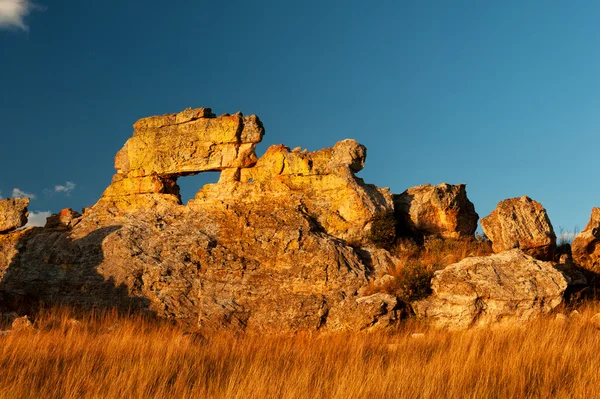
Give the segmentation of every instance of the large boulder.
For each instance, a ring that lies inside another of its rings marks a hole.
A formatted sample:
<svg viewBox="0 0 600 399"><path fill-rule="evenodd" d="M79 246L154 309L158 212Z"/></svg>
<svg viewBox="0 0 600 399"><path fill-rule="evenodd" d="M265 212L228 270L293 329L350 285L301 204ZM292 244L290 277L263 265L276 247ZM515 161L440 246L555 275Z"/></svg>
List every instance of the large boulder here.
<svg viewBox="0 0 600 399"><path fill-rule="evenodd" d="M573 261L586 269L595 273L600 273L600 208L593 208L589 222L586 227L574 240L571 246Z"/></svg>
<svg viewBox="0 0 600 399"><path fill-rule="evenodd" d="M434 186L428 184L411 188L400 194L394 196L395 215L399 223L400 232L420 239L425 236L436 235L445 238L462 238L473 237L476 230L479 217L475 210L474 206L467 197L465 184L452 185L444 183Z"/></svg>
<svg viewBox="0 0 600 399"><path fill-rule="evenodd" d="M470 257L436 272L432 282L432 296L417 302L413 306L418 316L425 318L433 325L440 328L463 329L473 326L483 326L497 323L520 322L530 320L542 314L547 313L563 302L563 294L568 284L568 278L554 268L552 263L536 260L517 248L494 255L482 257Z"/></svg>
<svg viewBox="0 0 600 399"><path fill-rule="evenodd" d="M497 253L515 248L519 248L529 255L542 260L552 260L556 247L556 236L546 211L540 203L526 196L512 198L499 202L495 210L489 215L481 220L481 225L486 236L491 240L493 250Z"/></svg>
<svg viewBox="0 0 600 399"><path fill-rule="evenodd" d="M28 218L28 212L29 198L11 198L0 200L0 233L5 233L24 226L27 222Z"/></svg>

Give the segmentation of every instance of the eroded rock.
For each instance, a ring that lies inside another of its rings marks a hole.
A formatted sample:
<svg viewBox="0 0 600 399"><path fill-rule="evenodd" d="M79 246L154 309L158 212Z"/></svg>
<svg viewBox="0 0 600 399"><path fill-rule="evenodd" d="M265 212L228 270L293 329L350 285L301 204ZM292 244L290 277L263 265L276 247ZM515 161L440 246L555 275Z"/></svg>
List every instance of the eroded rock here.
<svg viewBox="0 0 600 399"><path fill-rule="evenodd" d="M438 328L463 329L473 326L481 326L499 323L523 322L549 312L561 303L568 284L568 278L554 268L552 263L537 260L518 249L514 249L490 256L480 257L470 257L436 272L432 282L433 295L412 305L419 316L425 318Z"/></svg>
<svg viewBox="0 0 600 399"><path fill-rule="evenodd" d="M451 185L444 183L434 186L428 184L411 188L400 194L394 196L395 215L405 233L420 240L427 236L440 236L444 238L460 238L473 237L476 230L479 217L475 210L474 206L467 197L465 184Z"/></svg>
<svg viewBox="0 0 600 399"><path fill-rule="evenodd" d="M515 248L519 248L529 255L542 260L552 260L556 247L556 236L546 211L540 203L526 196L518 198L512 198L499 202L495 210L489 215L481 220L481 225L486 236L491 240L493 250L497 253Z"/></svg>
<svg viewBox="0 0 600 399"><path fill-rule="evenodd" d="M74 226L79 220L78 220L82 215L70 208L62 209L58 214L54 214L47 218L45 226L47 228L69 228Z"/></svg>
<svg viewBox="0 0 600 399"><path fill-rule="evenodd" d="M595 273L600 273L600 208L593 208L589 221L586 227L574 240L571 246L572 255L575 262L586 269Z"/></svg>
<svg viewBox="0 0 600 399"><path fill-rule="evenodd" d="M366 148L353 140L344 140L329 148L311 152L273 145L259 161L254 158L254 146L262 137L264 131L258 118L229 115L216 118L206 108L169 115L142 119L136 123L134 135L117 155L115 162L117 173L100 201L81 216L66 211L49 219L47 228L35 228L0 236L0 292L6 300L69 304L84 307L118 307L145 311L207 329L245 330L251 332L271 331L373 329L396 323L402 314L398 299L388 294L363 296L360 289L385 272L394 259L388 252L375 248L367 237L377 216L394 212L390 191L366 184L353 174L364 167ZM186 207L180 203L176 178L205 170L221 170L219 183L205 186Z"/></svg>
<svg viewBox="0 0 600 399"><path fill-rule="evenodd" d="M391 215L393 211L392 195L389 190L366 184L353 174L362 169L366 156L366 148L353 140L343 140L333 147L311 152L290 149L282 145L271 146L252 168L241 168L239 182L232 178L221 179L218 184L206 185L188 205L193 208L206 211L223 208L223 212L235 203L243 203L250 207L252 203L267 203L274 208L284 207L290 203L301 209L316 226L331 235L345 240L353 244L365 243L372 228L372 222L380 215Z"/></svg>
<svg viewBox="0 0 600 399"><path fill-rule="evenodd" d="M245 116L239 114L216 117L209 108L186 109L178 114L171 114L140 119L134 125L134 133L115 157L115 168L117 172L113 178L112 184L106 189L100 202L101 207L113 208L126 212L133 212L162 203L180 204L179 189L176 184L177 177L209 171L237 170L255 165L256 161L255 146L261 141L264 134L263 125L255 115Z"/></svg>
<svg viewBox="0 0 600 399"><path fill-rule="evenodd" d="M23 226L27 223L28 213L29 198L11 198L0 200L0 233L4 233L12 231Z"/></svg>

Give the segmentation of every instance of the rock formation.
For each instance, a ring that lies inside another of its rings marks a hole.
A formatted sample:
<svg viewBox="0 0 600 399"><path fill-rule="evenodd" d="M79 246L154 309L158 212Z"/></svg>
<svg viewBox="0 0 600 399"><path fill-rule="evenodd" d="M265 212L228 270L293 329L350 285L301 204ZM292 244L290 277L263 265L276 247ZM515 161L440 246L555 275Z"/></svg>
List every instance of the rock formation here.
<svg viewBox="0 0 600 399"><path fill-rule="evenodd" d="M433 295L413 305L419 316L428 318L432 324L440 328L459 329L496 323L519 322L530 320L544 313L548 313L562 302L564 293L568 283L568 278L554 268L552 263L536 260L518 249L514 249L490 256L466 258L435 273L432 283Z"/></svg>
<svg viewBox="0 0 600 399"><path fill-rule="evenodd" d="M0 200L0 233L4 233L12 231L23 226L27 223L28 213L29 198L11 198Z"/></svg>
<svg viewBox="0 0 600 399"><path fill-rule="evenodd" d="M57 303L88 307L116 307L139 310L209 330L222 329L262 332L310 330L372 330L396 324L408 306L394 295L371 290L380 283L394 278L386 273L400 261L383 247L396 238L397 228L406 228L415 236L438 235L445 238L473 237L478 217L463 185L420 186L394 197L387 189L367 184L354 175L365 166L366 148L352 139L343 140L331 147L312 152L273 144L259 160L254 151L265 131L257 116L229 115L215 117L209 108L188 109L180 113L142 119L135 123L133 135L115 157L116 175L97 203L80 214L68 208L48 218L45 228L31 228L0 234L0 306ZM533 260L516 250L487 258L471 258L444 269L434 279L434 295L416 304L419 314L442 326L463 327L506 319L525 320L555 307L567 283L563 276L546 263ZM552 228L540 205L524 197L526 205L509 203L507 213L499 205L486 230L497 248L517 246L529 250L549 249L555 242L546 243L540 236ZM218 183L205 185L187 205L181 203L177 178L208 171L221 171ZM13 205L0 210L0 221L12 219L0 228L1 233L22 226L28 200L12 200ZM535 227L531 238L524 230ZM503 220L514 215L514 222Z"/></svg>
<svg viewBox="0 0 600 399"><path fill-rule="evenodd" d="M74 226L79 220L78 220L82 215L70 208L67 208L62 210L58 214L54 214L47 218L46 222L45 227L50 228L69 228Z"/></svg>
<svg viewBox="0 0 600 399"><path fill-rule="evenodd" d="M556 248L556 236L546 211L541 204L526 196L518 198L512 198L499 202L495 210L489 215L480 221L485 234L492 242L493 249L495 253L515 248L520 248L526 253L538 259L545 260L551 260Z"/></svg>
<svg viewBox="0 0 600 399"><path fill-rule="evenodd" d="M474 205L467 199L465 184L451 185L444 183L434 186L428 184L411 188L399 195L394 195L395 213L400 225L400 229L405 233L418 239L422 236L435 235L445 238L460 238L473 237L476 230L479 217L475 210Z"/></svg>
<svg viewBox="0 0 600 399"><path fill-rule="evenodd" d="M310 152L273 145L259 161L254 156L254 146L263 136L262 125L256 116L244 117L240 114L215 118L207 108L171 115L143 119L134 125L134 135L115 158L117 174L99 202L79 217L66 210L48 219L47 228L33 228L4 237L0 244L0 292L6 301L62 302L80 306L116 306L138 308L208 329L221 328L260 331L371 329L395 323L401 317L402 305L397 298L384 294L361 296L358 291L372 279L385 273L391 258L369 244L368 234L377 215L393 213L392 197L388 190L368 185L353 175L365 165L366 149L353 140L343 140L331 148ZM178 196L177 177L208 170L222 170L219 183L205 186L187 206L182 205Z"/></svg>
<svg viewBox="0 0 600 399"><path fill-rule="evenodd" d="M586 227L574 240L571 246L572 255L575 262L586 269L595 273L600 273L600 208L593 208L589 222Z"/></svg>
<svg viewBox="0 0 600 399"><path fill-rule="evenodd" d="M162 203L180 204L179 189L176 182L178 177L208 171L223 171L227 174L235 175L239 169L254 165L256 161L255 147L262 139L265 130L256 115L246 116L239 114L216 117L209 108L187 109L181 113L143 118L135 123L133 136L115 156L115 167L117 171L111 184L104 193L100 202L102 206L118 209L125 212L133 212Z"/></svg>

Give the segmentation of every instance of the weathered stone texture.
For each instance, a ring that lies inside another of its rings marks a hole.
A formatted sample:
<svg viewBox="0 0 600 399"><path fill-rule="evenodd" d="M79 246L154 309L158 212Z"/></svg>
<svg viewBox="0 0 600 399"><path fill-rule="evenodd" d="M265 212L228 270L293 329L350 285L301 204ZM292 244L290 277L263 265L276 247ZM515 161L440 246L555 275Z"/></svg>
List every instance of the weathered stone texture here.
<svg viewBox="0 0 600 399"><path fill-rule="evenodd" d="M0 233L5 233L24 226L27 222L28 212L29 198L10 198L0 200Z"/></svg>
<svg viewBox="0 0 600 399"><path fill-rule="evenodd" d="M392 196L388 189L382 189L366 184L353 174L362 169L366 156L366 148L353 140L343 140L333 147L313 152L292 150L282 145L271 146L252 168L241 168L239 182L234 178L224 179L217 184L206 185L189 204L190 207L211 209L230 205L241 201L245 203L258 202L270 203L273 208L284 206L288 203L294 204L302 209L319 226L330 235L354 243L365 242L371 227L371 221L379 214L391 214L393 210Z"/></svg>
<svg viewBox="0 0 600 399"><path fill-rule="evenodd" d="M527 255L517 248L490 256L466 258L435 273L432 283L433 295L423 300L415 303L413 307L419 316L426 318L434 325L441 328L461 329L498 323L521 322L530 320L542 314L547 313L562 303L564 292L568 284L568 278L554 268L552 263L537 260Z"/></svg>
<svg viewBox="0 0 600 399"><path fill-rule="evenodd" d="M116 173L111 184L104 193L100 202L102 206L115 208L127 212L134 212L156 202L179 203L180 199L176 181L179 176L194 174L206 171L232 170L230 174L242 168L249 167L256 163L255 145L263 139L264 131L262 123L255 115L245 116L238 114L215 117L209 108L186 109L180 113L144 118L134 123L134 133L115 157L115 165Z"/></svg>
<svg viewBox="0 0 600 399"><path fill-rule="evenodd" d="M392 325L400 319L402 306L396 297L387 294L363 295L363 289L371 280L384 274L395 259L385 251L369 246L358 249L350 245L370 244L367 238L374 217L393 212L392 197L388 190L366 184L353 174L364 167L366 148L353 140L343 140L331 148L310 152L273 145L259 161L254 158L254 145L261 140L264 130L257 117L236 115L215 118L206 108L169 115L142 119L136 123L134 135L116 157L117 174L99 202L81 216L65 211L48 219L48 226L0 236L0 293L7 301L25 298L30 301L61 302L79 306L116 306L144 309L160 316L193 324L206 329L222 328L252 331L271 331L371 329ZM176 177L205 170L222 170L219 183L204 186L187 206L181 206Z"/></svg>
<svg viewBox="0 0 600 399"><path fill-rule="evenodd" d="M578 264L586 269L595 273L600 273L600 208L593 208L589 221L586 227L574 240L571 246L573 259Z"/></svg>
<svg viewBox="0 0 600 399"><path fill-rule="evenodd" d="M395 214L403 233L413 236L420 239L425 236L436 235L445 238L460 238L473 237L476 230L479 217L473 205L466 196L466 188L465 184L451 185L444 183L434 186L428 184L411 188L400 194L394 196Z"/></svg>
<svg viewBox="0 0 600 399"><path fill-rule="evenodd" d="M556 236L546 211L541 204L526 196L518 198L512 198L499 202L495 210L489 215L481 220L481 225L486 236L491 240L493 249L495 253L515 248L520 248L526 253L536 258L544 260L551 260L556 248Z"/></svg>

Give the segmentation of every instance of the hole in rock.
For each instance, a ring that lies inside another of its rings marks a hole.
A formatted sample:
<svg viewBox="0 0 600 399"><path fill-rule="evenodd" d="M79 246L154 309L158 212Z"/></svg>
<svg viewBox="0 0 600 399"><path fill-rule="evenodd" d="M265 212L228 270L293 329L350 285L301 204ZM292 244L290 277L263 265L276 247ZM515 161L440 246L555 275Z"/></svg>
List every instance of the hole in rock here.
<svg viewBox="0 0 600 399"><path fill-rule="evenodd" d="M208 172L204 172L188 176L182 176L177 179L177 183L180 189L180 193L182 204L186 205L190 199L194 199L196 194L204 185L209 184L217 183L221 172L217 171L212 171Z"/></svg>

